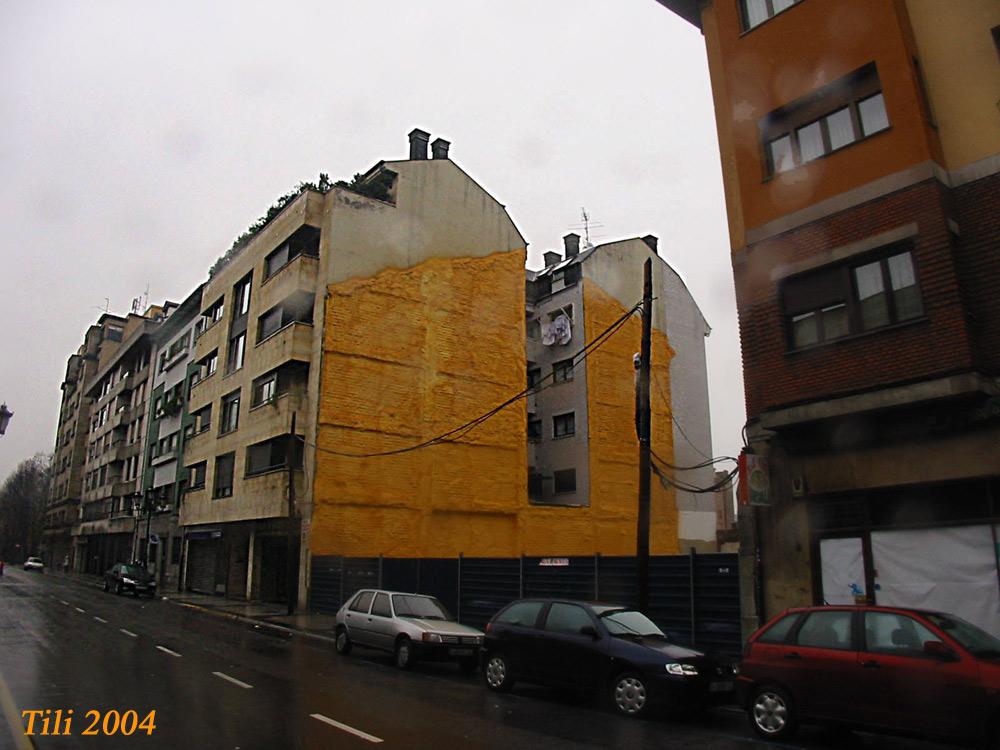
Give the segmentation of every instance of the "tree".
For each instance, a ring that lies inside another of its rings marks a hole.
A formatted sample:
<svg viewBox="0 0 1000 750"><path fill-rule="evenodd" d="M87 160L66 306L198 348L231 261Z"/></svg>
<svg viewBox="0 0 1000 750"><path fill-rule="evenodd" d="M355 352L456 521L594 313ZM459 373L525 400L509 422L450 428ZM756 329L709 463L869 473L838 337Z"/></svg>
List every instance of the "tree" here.
<svg viewBox="0 0 1000 750"><path fill-rule="evenodd" d="M41 543L44 524L45 509L48 501L51 478L51 455L39 453L30 459L22 461L7 478L0 489L0 559L17 562L30 555L37 554Z"/></svg>

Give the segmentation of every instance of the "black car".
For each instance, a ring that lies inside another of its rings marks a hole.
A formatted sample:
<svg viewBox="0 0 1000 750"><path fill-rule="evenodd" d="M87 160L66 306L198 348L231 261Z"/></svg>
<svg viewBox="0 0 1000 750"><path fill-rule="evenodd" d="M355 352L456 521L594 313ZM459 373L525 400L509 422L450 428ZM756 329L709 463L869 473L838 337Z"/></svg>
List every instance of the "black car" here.
<svg viewBox="0 0 1000 750"><path fill-rule="evenodd" d="M126 592L131 592L137 597L144 593L154 598L156 591L156 583L153 577L144 569L137 565L121 563L117 563L105 573L104 592L113 591L118 594L122 594Z"/></svg>
<svg viewBox="0 0 1000 750"><path fill-rule="evenodd" d="M513 602L497 613L486 627L482 659L483 673L487 686L494 691L508 691L516 681L606 691L617 711L626 716L640 716L655 706L669 710L688 709L733 702L734 683L738 668L736 664L672 642L655 624L639 611L621 606L563 600L530 599Z"/></svg>

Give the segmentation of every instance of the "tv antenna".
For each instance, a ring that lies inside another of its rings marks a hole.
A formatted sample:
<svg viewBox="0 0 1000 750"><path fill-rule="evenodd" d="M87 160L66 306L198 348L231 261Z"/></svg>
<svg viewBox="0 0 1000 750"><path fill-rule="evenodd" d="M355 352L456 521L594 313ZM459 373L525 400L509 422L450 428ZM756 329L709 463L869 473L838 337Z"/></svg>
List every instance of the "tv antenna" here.
<svg viewBox="0 0 1000 750"><path fill-rule="evenodd" d="M602 228L604 225L600 222L592 221L589 213L585 208L581 208L581 224L572 225L571 229L582 230L584 234L585 243L592 246L590 231L591 228Z"/></svg>

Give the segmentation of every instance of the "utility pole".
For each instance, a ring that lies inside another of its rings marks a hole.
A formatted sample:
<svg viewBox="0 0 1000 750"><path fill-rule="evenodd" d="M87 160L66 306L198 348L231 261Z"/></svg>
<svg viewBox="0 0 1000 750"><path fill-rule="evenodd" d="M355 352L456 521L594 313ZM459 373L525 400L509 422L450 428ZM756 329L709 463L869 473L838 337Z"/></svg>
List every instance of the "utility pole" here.
<svg viewBox="0 0 1000 750"><path fill-rule="evenodd" d="M650 395L652 303L652 260L647 258L644 267L644 285L642 309L641 359L637 387L637 405L639 428L639 488L637 530L638 609L642 611L648 611L649 601L649 545L650 523L650 426L651 420Z"/></svg>
<svg viewBox="0 0 1000 750"><path fill-rule="evenodd" d="M286 585L288 601L287 608L287 615L293 615L296 606L298 589L297 583L296 550L298 537L296 520L294 470L294 457L296 445L296 412L292 411L291 423L286 452L286 461L288 473L288 516L286 566Z"/></svg>

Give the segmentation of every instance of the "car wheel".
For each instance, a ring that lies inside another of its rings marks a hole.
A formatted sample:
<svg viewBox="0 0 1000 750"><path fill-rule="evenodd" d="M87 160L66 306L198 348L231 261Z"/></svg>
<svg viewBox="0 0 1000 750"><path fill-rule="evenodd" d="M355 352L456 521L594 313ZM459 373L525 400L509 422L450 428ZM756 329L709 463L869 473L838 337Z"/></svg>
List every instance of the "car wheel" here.
<svg viewBox="0 0 1000 750"><path fill-rule="evenodd" d="M503 654L494 653L487 655L485 662L484 679L488 688L497 692L509 692L513 686L515 681L509 661Z"/></svg>
<svg viewBox="0 0 1000 750"><path fill-rule="evenodd" d="M116 583L115 591L116 595L120 595L119 596L123 594L123 585L120 581Z"/></svg>
<svg viewBox="0 0 1000 750"><path fill-rule="evenodd" d="M104 592L109 592L110 590L110 586L107 580L105 579L103 587Z"/></svg>
<svg viewBox="0 0 1000 750"><path fill-rule="evenodd" d="M650 697L646 679L637 673L633 672L625 672L614 678L612 685L612 700L617 712L624 716L631 717L637 717L645 714L650 702Z"/></svg>
<svg viewBox="0 0 1000 750"><path fill-rule="evenodd" d="M749 704L749 718L753 729L759 736L770 740L787 739L793 736L797 729L797 718L791 698L786 691L777 687L765 686L756 689Z"/></svg>
<svg viewBox="0 0 1000 750"><path fill-rule="evenodd" d="M462 658L459 662L459 667L462 673L468 675L474 673L478 665L478 657L474 656Z"/></svg>
<svg viewBox="0 0 1000 750"><path fill-rule="evenodd" d="M338 654L347 655L351 652L353 645L347 632L346 628L342 627L336 632L335 648Z"/></svg>
<svg viewBox="0 0 1000 750"><path fill-rule="evenodd" d="M411 668L414 661L413 647L411 642L408 637L403 636L397 640L395 651L395 663L398 668L402 670L407 670Z"/></svg>

